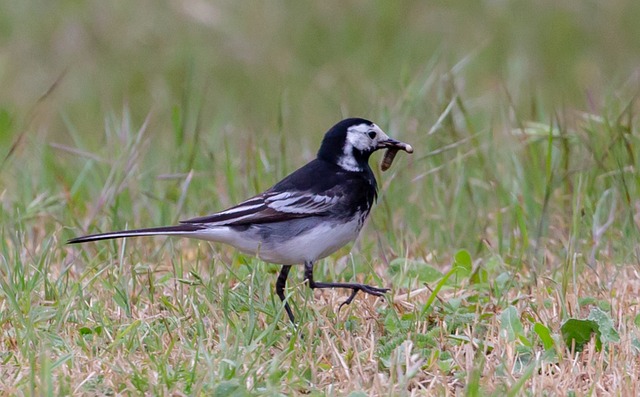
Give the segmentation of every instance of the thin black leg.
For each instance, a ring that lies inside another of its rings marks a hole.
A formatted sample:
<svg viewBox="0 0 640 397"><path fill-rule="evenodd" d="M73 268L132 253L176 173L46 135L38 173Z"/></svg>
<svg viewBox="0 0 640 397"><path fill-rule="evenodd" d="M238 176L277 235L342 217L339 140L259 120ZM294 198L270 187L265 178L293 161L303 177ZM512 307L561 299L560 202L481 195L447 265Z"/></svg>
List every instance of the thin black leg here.
<svg viewBox="0 0 640 397"><path fill-rule="evenodd" d="M295 321L293 313L287 301L286 302L285 289L286 283L290 269L291 269L291 265L284 265L281 270L278 276L276 283L276 292L279 297L284 304L285 309L289 318L291 322L295 324Z"/></svg>
<svg viewBox="0 0 640 397"><path fill-rule="evenodd" d="M334 288L340 288L351 289L352 292L348 299L340 305L338 311L342 308L342 306L350 304L353 300L358 292L361 291L376 296L381 296L391 289L385 288L380 288L358 283L344 283L322 282L317 282L313 280L313 262L305 262L305 278L308 282L308 284L311 289Z"/></svg>

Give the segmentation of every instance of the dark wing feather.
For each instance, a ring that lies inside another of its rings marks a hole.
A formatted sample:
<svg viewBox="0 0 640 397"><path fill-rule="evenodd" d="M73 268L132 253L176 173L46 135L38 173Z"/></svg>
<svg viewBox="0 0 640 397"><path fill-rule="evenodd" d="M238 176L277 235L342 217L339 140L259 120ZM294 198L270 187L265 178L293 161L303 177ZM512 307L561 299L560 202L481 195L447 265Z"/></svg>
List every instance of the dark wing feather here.
<svg viewBox="0 0 640 397"><path fill-rule="evenodd" d="M319 195L308 192L281 192L267 191L226 210L211 215L185 220L180 223L202 224L206 223L212 226L239 225L253 223L279 222L297 218L325 215L339 200L340 196L327 192L323 195Z"/></svg>
<svg viewBox="0 0 640 397"><path fill-rule="evenodd" d="M239 224L248 218L252 218L264 211L267 208L264 202L264 192L263 194L253 197L230 208L220 212L205 216L190 219L179 222L182 223L199 223L197 224L205 223L212 224L210 226Z"/></svg>
<svg viewBox="0 0 640 397"><path fill-rule="evenodd" d="M226 210L211 215L185 220L180 223L197 224L207 224L207 226L218 226L241 225L256 223L280 222L298 218L326 215L331 212L349 210L348 204L363 197L365 201L371 201L375 195L375 179L367 174L346 173L335 165L316 159L291 174L265 192Z"/></svg>

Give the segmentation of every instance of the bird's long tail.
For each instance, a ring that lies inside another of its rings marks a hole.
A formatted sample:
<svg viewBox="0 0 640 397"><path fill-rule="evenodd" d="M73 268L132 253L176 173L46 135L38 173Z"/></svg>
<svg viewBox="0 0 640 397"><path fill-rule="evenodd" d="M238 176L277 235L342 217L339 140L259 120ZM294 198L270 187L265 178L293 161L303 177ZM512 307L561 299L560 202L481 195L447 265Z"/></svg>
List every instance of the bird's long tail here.
<svg viewBox="0 0 640 397"><path fill-rule="evenodd" d="M181 224L181 225L162 227L149 228L128 230L103 233L84 236L79 237L68 240L66 244L74 244L109 239L113 239L129 237L164 235L178 235L187 236L195 233L202 229L202 226L195 224Z"/></svg>

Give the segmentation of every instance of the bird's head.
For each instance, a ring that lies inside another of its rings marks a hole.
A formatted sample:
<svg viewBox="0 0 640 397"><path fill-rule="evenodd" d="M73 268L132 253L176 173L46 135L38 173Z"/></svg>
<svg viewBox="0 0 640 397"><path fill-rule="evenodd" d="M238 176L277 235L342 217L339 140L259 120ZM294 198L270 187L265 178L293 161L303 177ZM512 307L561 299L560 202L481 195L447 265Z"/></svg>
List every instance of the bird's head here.
<svg viewBox="0 0 640 397"><path fill-rule="evenodd" d="M360 118L348 118L337 123L326 133L321 146L318 152L318 158L338 165L345 170L354 172L363 171L368 165L368 161L371 154L377 150L386 148L399 149L410 153L414 151L410 145L391 138L374 123L368 120Z"/></svg>

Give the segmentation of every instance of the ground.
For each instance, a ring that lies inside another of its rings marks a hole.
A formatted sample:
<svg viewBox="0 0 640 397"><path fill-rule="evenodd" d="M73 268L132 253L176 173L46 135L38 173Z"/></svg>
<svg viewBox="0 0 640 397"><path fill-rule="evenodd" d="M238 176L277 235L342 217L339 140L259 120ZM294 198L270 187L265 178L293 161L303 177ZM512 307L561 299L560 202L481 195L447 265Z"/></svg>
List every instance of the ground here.
<svg viewBox="0 0 640 397"><path fill-rule="evenodd" d="M217 2L179 0L167 2L0 2L0 389L3 395L494 395L638 396L640 380L639 252L640 196L638 119L640 3L634 2L431 2ZM316 264L316 280L355 281L392 288L384 299L359 294L351 305L338 309L348 291L308 291L299 266L291 270L287 294L300 323L291 325L273 289L279 268L220 245L161 237L67 245L65 240L86 233L168 224L220 210L265 189L314 157L325 130L344 117L365 117L416 149L414 154L399 153L389 172L379 171L380 153L370 160L380 186L379 200L358 241Z"/></svg>

